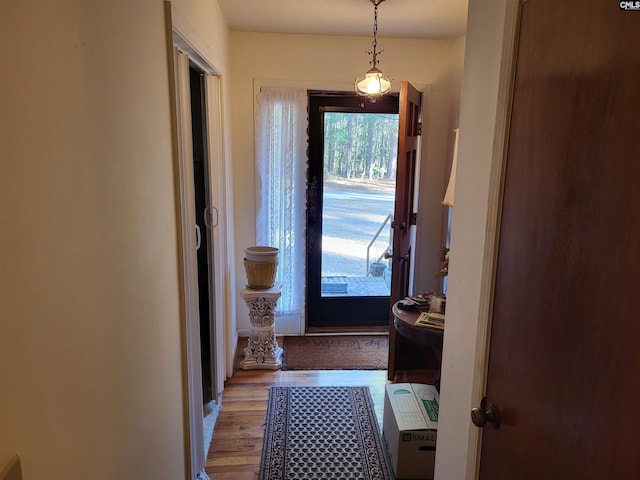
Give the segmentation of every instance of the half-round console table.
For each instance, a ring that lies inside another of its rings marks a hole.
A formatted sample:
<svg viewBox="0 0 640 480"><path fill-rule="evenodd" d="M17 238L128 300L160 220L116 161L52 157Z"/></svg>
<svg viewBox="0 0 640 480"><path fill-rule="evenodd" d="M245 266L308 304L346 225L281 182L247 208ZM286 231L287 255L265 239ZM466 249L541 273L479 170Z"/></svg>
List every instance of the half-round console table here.
<svg viewBox="0 0 640 480"><path fill-rule="evenodd" d="M405 381L421 383L436 383L439 379L442 359L443 331L439 329L414 325L420 312L401 310L395 303L392 308L394 327L394 335L390 340L395 342L395 354L394 371L389 371L389 379L396 381Z"/></svg>

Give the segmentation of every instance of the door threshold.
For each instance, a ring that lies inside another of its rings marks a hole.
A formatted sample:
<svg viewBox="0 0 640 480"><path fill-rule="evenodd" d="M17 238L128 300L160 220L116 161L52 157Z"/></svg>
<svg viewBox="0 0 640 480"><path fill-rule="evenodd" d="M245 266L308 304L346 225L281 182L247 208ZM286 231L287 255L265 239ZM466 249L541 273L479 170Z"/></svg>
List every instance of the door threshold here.
<svg viewBox="0 0 640 480"><path fill-rule="evenodd" d="M389 331L389 326L363 326L359 327L307 327L303 335L309 336L332 335L340 334L341 335L388 335Z"/></svg>

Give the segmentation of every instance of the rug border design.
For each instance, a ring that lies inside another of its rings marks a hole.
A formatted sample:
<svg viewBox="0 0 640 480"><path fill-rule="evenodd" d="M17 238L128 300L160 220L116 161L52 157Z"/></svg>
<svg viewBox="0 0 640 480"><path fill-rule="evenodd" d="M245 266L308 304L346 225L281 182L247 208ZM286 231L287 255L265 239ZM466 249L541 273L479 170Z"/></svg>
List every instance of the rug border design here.
<svg viewBox="0 0 640 480"><path fill-rule="evenodd" d="M350 405L355 422L355 428L361 433L357 436L363 460L363 466L368 473L367 480L390 480L394 478L391 470L383 443L369 387L363 386L313 386L309 387L291 386L271 386L269 390L263 448L258 480L273 480L286 479L288 468L286 454L288 426L288 412L292 389L317 390L344 390L350 398Z"/></svg>

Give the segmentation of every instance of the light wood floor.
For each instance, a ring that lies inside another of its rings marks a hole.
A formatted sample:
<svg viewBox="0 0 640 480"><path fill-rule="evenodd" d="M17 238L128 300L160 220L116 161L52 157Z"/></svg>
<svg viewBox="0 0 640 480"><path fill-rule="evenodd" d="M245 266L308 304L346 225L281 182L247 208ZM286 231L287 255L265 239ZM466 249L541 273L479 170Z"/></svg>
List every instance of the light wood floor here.
<svg viewBox="0 0 640 480"><path fill-rule="evenodd" d="M369 386L380 425L382 420L385 385L388 383L386 370L382 371L245 371L239 370L226 382L221 409L216 424L206 464L205 472L215 480L253 480L258 478L262 448L269 387L273 385L302 386Z"/></svg>

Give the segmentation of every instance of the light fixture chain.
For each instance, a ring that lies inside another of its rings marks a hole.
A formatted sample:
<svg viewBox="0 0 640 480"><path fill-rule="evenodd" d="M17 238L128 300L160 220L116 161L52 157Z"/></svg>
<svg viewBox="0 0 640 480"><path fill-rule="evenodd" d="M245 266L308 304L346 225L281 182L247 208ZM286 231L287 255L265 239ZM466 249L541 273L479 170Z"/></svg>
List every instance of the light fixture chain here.
<svg viewBox="0 0 640 480"><path fill-rule="evenodd" d="M374 21L373 32L374 38L373 43L374 41L374 46L377 45L377 41L378 21L378 5L374 5Z"/></svg>
<svg viewBox="0 0 640 480"><path fill-rule="evenodd" d="M375 68L377 65L377 41L378 19L378 3L374 2L374 16L373 35L373 39L372 43L373 49L372 62L372 66Z"/></svg>

